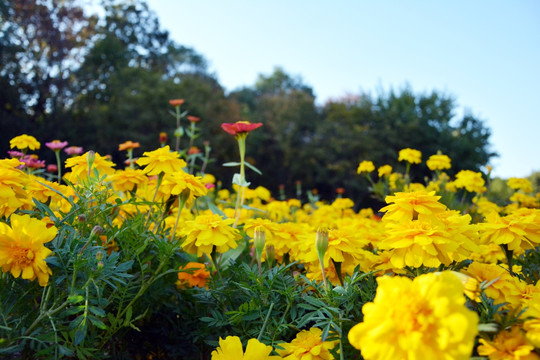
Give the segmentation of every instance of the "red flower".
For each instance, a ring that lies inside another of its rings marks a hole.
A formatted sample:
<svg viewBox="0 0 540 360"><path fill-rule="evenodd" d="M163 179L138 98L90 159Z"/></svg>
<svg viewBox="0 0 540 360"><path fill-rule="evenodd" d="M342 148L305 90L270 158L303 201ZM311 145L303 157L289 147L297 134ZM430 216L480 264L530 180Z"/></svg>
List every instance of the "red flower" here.
<svg viewBox="0 0 540 360"><path fill-rule="evenodd" d="M242 134L246 134L257 128L261 127L264 124L260 123L252 123L245 121L239 121L235 123L223 123L221 126L226 132L232 135L236 136Z"/></svg>
<svg viewBox="0 0 540 360"><path fill-rule="evenodd" d="M188 121L193 122L199 122L200 120L200 118L195 116L189 115L187 117Z"/></svg>
<svg viewBox="0 0 540 360"><path fill-rule="evenodd" d="M184 103L184 99L172 99L168 101L171 106L179 106L183 104Z"/></svg>

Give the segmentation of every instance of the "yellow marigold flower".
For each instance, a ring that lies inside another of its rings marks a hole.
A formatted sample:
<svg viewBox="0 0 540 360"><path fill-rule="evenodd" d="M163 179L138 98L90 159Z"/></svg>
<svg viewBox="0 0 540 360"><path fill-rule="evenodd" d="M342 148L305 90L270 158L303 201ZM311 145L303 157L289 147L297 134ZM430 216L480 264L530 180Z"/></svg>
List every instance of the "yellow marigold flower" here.
<svg viewBox="0 0 540 360"><path fill-rule="evenodd" d="M304 253L308 252L312 245L311 241L312 231L308 224L300 223L287 222L276 224L273 230L273 237L269 239L267 238L267 245L273 245L275 250L275 256L277 261L280 262L285 254L290 254L290 259L297 259L298 255Z"/></svg>
<svg viewBox="0 0 540 360"><path fill-rule="evenodd" d="M267 188L260 186L259 186L253 190L255 191L257 197L264 201L269 201L271 197L271 193Z"/></svg>
<svg viewBox="0 0 540 360"><path fill-rule="evenodd" d="M237 242L241 237L240 232L231 226L235 219L224 219L216 214L206 214L197 216L194 220L186 221L180 233L187 238L182 242L182 248L187 252L191 254L195 254L199 257L204 254L211 255L214 245L218 253L223 253L232 248L233 249L238 246Z"/></svg>
<svg viewBox="0 0 540 360"><path fill-rule="evenodd" d="M438 196L435 196L435 192L428 192L424 191L408 192L399 192L392 195L386 196L385 200L388 205L379 210L382 212L386 212L382 219L385 221L394 221L398 222L403 221L409 221L417 218L419 214L430 216L446 211L446 206L438 201L442 197Z"/></svg>
<svg viewBox="0 0 540 360"><path fill-rule="evenodd" d="M385 276L377 278L378 286L374 302L365 304L363 308L364 322L356 325L350 330L348 337L351 344L360 350L365 360L382 359L470 359L477 331L478 315L466 307L462 284L458 278L450 272L422 274L413 280L405 277L393 277Z"/></svg>
<svg viewBox="0 0 540 360"><path fill-rule="evenodd" d="M32 218L28 215L22 215L12 214L10 218L11 222L11 227L4 223L0 223L0 262L3 272L10 272L16 278L22 275L22 278L32 281L37 278L40 286L47 286L49 277L52 273L44 259L52 252L43 244L52 240L57 235L57 228L53 226L47 226L47 224L39 220Z"/></svg>
<svg viewBox="0 0 540 360"><path fill-rule="evenodd" d="M426 164L430 170L434 171L437 170L441 170L450 169L451 167L451 159L446 155L441 154L437 154L435 155L431 155L427 161L426 160Z"/></svg>
<svg viewBox="0 0 540 360"><path fill-rule="evenodd" d="M266 241L272 241L274 234L277 230L277 226L278 224L268 219L260 218L251 218L246 220L243 228L245 232L249 237L254 238L254 231L256 227L260 226L265 233Z"/></svg>
<svg viewBox="0 0 540 360"><path fill-rule="evenodd" d="M456 174L456 178L453 184L457 189L464 188L470 192L482 193L486 191L485 182L482 176L482 173L469 170L462 170Z"/></svg>
<svg viewBox="0 0 540 360"><path fill-rule="evenodd" d="M364 160L358 166L357 170L357 174L366 173L370 173L374 171L375 169L375 167L372 161L368 161Z"/></svg>
<svg viewBox="0 0 540 360"><path fill-rule="evenodd" d="M23 164L16 159L4 159L0 161L0 217L6 217L25 205L31 203L31 199L29 199L24 186L29 182L29 178L27 174L16 168Z"/></svg>
<svg viewBox="0 0 540 360"><path fill-rule="evenodd" d="M444 228L431 221L425 221L418 220L409 222L388 223L387 228L386 237L378 244L381 249L392 249L392 253L391 262L394 267L401 268L408 266L417 268L423 265L427 267L437 267L442 264L449 265L455 260L460 258L454 255L457 252L459 245Z"/></svg>
<svg viewBox="0 0 540 360"><path fill-rule="evenodd" d="M417 164L421 163L421 159L422 153L418 150L413 149L409 148L406 148L401 150L400 149L399 154L398 161L405 161L413 164Z"/></svg>
<svg viewBox="0 0 540 360"><path fill-rule="evenodd" d="M337 340L333 341L322 341L321 334L322 336L322 330L314 327L309 330L301 330L290 343L281 343L278 345L284 349L276 349L277 353L285 360L333 360L334 358L329 350L333 349L338 342Z"/></svg>
<svg viewBox="0 0 540 360"><path fill-rule="evenodd" d="M79 156L68 158L65 163L65 168L71 168L71 172L65 175L66 179L73 183L77 183L79 179L84 179L88 177L88 165L89 167L88 158L88 152ZM104 157L97 153L94 154L94 159L92 163L92 169L97 169L101 176L106 175L111 175L116 171L112 168L116 165L105 157Z"/></svg>
<svg viewBox="0 0 540 360"><path fill-rule="evenodd" d="M533 191L531 182L528 180L529 179L512 177L513 178L508 179L507 182L508 187L509 187L515 190L520 190L524 192L525 193L530 193Z"/></svg>
<svg viewBox="0 0 540 360"><path fill-rule="evenodd" d="M230 196L230 193L228 189L222 189L218 191L217 194L218 199L225 201L228 201Z"/></svg>
<svg viewBox="0 0 540 360"><path fill-rule="evenodd" d="M393 170L391 165L383 165L378 168L378 174L379 178L384 176L388 176L392 173L392 169Z"/></svg>
<svg viewBox="0 0 540 360"><path fill-rule="evenodd" d="M138 187L146 185L148 182L148 177L139 169L135 169L126 168L126 169L117 171L112 175L109 178L115 190L124 192L131 191L137 186Z"/></svg>
<svg viewBox="0 0 540 360"><path fill-rule="evenodd" d="M482 242L487 243L493 242L500 245L507 244L509 250L530 249L536 247L540 242L540 210L534 209L520 209L515 211L511 214L503 217L494 212L488 214L485 218L485 222L478 224Z"/></svg>
<svg viewBox="0 0 540 360"><path fill-rule="evenodd" d="M498 205L488 200L486 197L482 196L475 196L472 201L476 205L477 209L477 212L484 217L490 213L493 212L500 213L501 209Z"/></svg>
<svg viewBox="0 0 540 360"><path fill-rule="evenodd" d="M210 276L210 272L206 269L206 265L203 263L194 262L190 262L185 265L179 267L178 278L177 286L181 288L185 286L194 287L206 288Z"/></svg>
<svg viewBox="0 0 540 360"><path fill-rule="evenodd" d="M400 173L391 173L389 176L389 186L391 190L395 190L399 187L397 186L402 186L403 180L403 175Z"/></svg>
<svg viewBox="0 0 540 360"><path fill-rule="evenodd" d="M215 176L211 174L206 173L202 176L202 180L203 184L215 184L216 180Z"/></svg>
<svg viewBox="0 0 540 360"><path fill-rule="evenodd" d="M518 326L513 326L510 331L504 330L497 334L497 335L493 341L489 341L482 338L479 340L478 353L482 356L487 356L491 360L540 360L540 356L534 352L534 346L529 343Z"/></svg>
<svg viewBox="0 0 540 360"><path fill-rule="evenodd" d="M526 332L525 336L528 341L537 348L540 348L540 317L538 318L537 318L525 321L523 325L523 328Z"/></svg>
<svg viewBox="0 0 540 360"><path fill-rule="evenodd" d="M277 222L281 222L290 218L290 209L289 205L287 201L274 201L276 200L270 202L266 205L266 209L268 216L272 221Z"/></svg>
<svg viewBox="0 0 540 360"><path fill-rule="evenodd" d="M339 210L353 209L352 208L354 207L354 202L349 198L336 198L331 205L333 207Z"/></svg>
<svg viewBox="0 0 540 360"><path fill-rule="evenodd" d="M211 360L256 360L279 359L281 357L269 356L273 349L273 348L262 343L255 339L248 340L245 352L243 351L243 347L240 338L236 336L227 336L225 339L219 338L219 347L211 353Z"/></svg>
<svg viewBox="0 0 540 360"><path fill-rule="evenodd" d="M27 149L34 150L40 149L40 144L38 140L34 137L29 135L23 134L24 135L17 136L11 139L10 142L10 148L17 148L21 150Z"/></svg>
<svg viewBox="0 0 540 360"><path fill-rule="evenodd" d="M509 199L510 201L518 203L521 207L532 208L536 208L540 207L540 204L537 198L520 192L515 192Z"/></svg>
<svg viewBox="0 0 540 360"><path fill-rule="evenodd" d="M473 262L465 269L461 270L461 272L477 280L478 283L490 284L484 291L489 298L493 299L495 304L509 303L510 304L520 304L521 299L521 295L517 279L511 276L507 270L496 264L485 264L477 262Z"/></svg>
<svg viewBox="0 0 540 360"><path fill-rule="evenodd" d="M176 152L171 152L169 145L163 147L153 151L143 153L143 157L141 157L135 162L140 166L145 166L143 172L148 175L158 175L161 173L170 173L182 170L187 164L184 160L179 158L179 154Z"/></svg>
<svg viewBox="0 0 540 360"><path fill-rule="evenodd" d="M296 208L300 209L302 206L301 201L298 199L294 199L288 199L287 202L290 208Z"/></svg>
<svg viewBox="0 0 540 360"><path fill-rule="evenodd" d="M204 185L201 180L201 176L194 176L182 170L169 174L168 180L173 184L170 193L173 195L179 195L183 193L184 191L189 190L189 194L186 200L186 206L190 206L194 199L197 197L203 196L207 194L208 190Z"/></svg>

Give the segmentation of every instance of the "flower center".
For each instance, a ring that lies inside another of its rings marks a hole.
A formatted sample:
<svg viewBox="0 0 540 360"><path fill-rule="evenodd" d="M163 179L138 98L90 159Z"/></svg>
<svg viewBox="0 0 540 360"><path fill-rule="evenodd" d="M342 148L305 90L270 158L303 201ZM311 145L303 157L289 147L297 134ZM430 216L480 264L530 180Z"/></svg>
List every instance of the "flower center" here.
<svg viewBox="0 0 540 360"><path fill-rule="evenodd" d="M15 247L12 251L12 257L14 260L14 262L20 265L24 266L28 266L32 264L34 257L34 253L31 249L25 248Z"/></svg>

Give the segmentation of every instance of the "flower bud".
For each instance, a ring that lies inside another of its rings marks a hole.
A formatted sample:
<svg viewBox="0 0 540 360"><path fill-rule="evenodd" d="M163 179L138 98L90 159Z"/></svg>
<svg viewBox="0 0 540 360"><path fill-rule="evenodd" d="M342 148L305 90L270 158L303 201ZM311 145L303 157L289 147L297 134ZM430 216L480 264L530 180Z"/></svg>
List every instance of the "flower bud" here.
<svg viewBox="0 0 540 360"><path fill-rule="evenodd" d="M100 261L103 259L104 255L105 254L101 251L97 251L96 254L96 258L99 262Z"/></svg>
<svg viewBox="0 0 540 360"><path fill-rule="evenodd" d="M94 162L95 160L95 152L91 150L87 153L88 174L89 175L91 174L91 170Z"/></svg>
<svg viewBox="0 0 540 360"><path fill-rule="evenodd" d="M103 232L103 228L101 226L97 225L95 226L94 226L91 232L90 237L93 237L95 235L101 235Z"/></svg>
<svg viewBox="0 0 540 360"><path fill-rule="evenodd" d="M266 248L266 259L268 263L269 267L271 267L274 262L275 258L275 247L272 245L268 245Z"/></svg>
<svg viewBox="0 0 540 360"><path fill-rule="evenodd" d="M328 244L329 238L328 230L324 228L318 228L317 230L315 244L317 252L318 255L320 259L322 259L328 248Z"/></svg>
<svg viewBox="0 0 540 360"><path fill-rule="evenodd" d="M104 267L104 263L103 261L99 261L97 265L97 269L99 270Z"/></svg>
<svg viewBox="0 0 540 360"><path fill-rule="evenodd" d="M253 240L257 258L259 261L262 257L262 253L264 249L265 243L265 232L263 227L259 226L257 226L254 231L254 238Z"/></svg>

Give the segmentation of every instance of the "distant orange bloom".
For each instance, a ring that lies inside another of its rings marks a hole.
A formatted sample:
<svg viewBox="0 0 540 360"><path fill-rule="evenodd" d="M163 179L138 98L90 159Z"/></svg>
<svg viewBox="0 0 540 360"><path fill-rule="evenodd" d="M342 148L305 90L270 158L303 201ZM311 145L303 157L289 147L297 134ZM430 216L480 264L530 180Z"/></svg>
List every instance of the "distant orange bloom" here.
<svg viewBox="0 0 540 360"><path fill-rule="evenodd" d="M171 106L179 106L183 104L184 103L184 99L172 99L168 101Z"/></svg>
<svg viewBox="0 0 540 360"><path fill-rule="evenodd" d="M193 155L198 154L202 151L195 146L192 146L188 151L188 155Z"/></svg>
<svg viewBox="0 0 540 360"><path fill-rule="evenodd" d="M140 146L139 142L133 142L129 140L119 145L119 146L118 150L121 151L132 149L139 148Z"/></svg>
<svg viewBox="0 0 540 360"><path fill-rule="evenodd" d="M206 287L210 274L205 265L206 264L194 262L189 262L189 263L179 268L177 285L182 286L188 285L190 287L194 287L196 286L201 288Z"/></svg>
<svg viewBox="0 0 540 360"><path fill-rule="evenodd" d="M163 144L167 142L168 138L167 133L165 132L160 132L159 136L159 140L160 144Z"/></svg>
<svg viewBox="0 0 540 360"><path fill-rule="evenodd" d="M246 134L262 126L264 124L260 123L251 123L247 121L239 121L235 123L223 123L221 126L223 130L232 135L237 136L241 135Z"/></svg>
<svg viewBox="0 0 540 360"><path fill-rule="evenodd" d="M344 194L345 190L345 189L340 187L336 189L336 193L339 194Z"/></svg>
<svg viewBox="0 0 540 360"><path fill-rule="evenodd" d="M195 116L188 115L187 118L190 122L199 122L200 120L200 118Z"/></svg>

